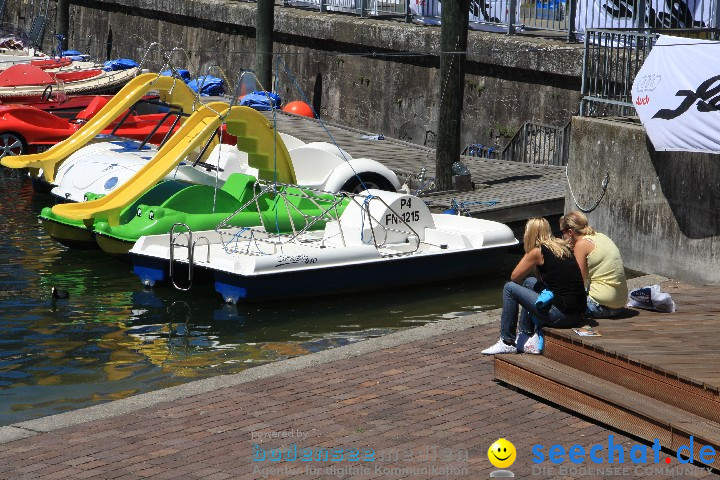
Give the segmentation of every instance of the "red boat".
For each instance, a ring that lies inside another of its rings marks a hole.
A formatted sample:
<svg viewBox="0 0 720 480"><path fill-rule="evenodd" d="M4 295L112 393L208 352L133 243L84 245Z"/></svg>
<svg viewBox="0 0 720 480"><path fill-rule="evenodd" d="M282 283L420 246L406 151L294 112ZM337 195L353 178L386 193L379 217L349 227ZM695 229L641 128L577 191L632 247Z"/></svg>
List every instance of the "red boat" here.
<svg viewBox="0 0 720 480"><path fill-rule="evenodd" d="M9 155L16 155L41 152L72 135L90 118L96 114L108 101L108 96L96 96L85 109L72 119L66 119L28 105L0 105L0 158ZM101 133L110 134L144 141L150 134L149 143L160 144L171 128L175 128L175 115L171 113L160 113L141 115L134 115L127 111Z"/></svg>
<svg viewBox="0 0 720 480"><path fill-rule="evenodd" d="M109 100L113 95L74 95L68 96L61 92L54 91L49 99L41 99L29 97L26 101L19 103L19 104L31 106L43 111L50 112L57 116L69 119L74 118L83 110L89 106L91 102L99 96ZM18 104L10 102L0 102L0 105L6 104L9 105ZM157 96L152 97L157 99Z"/></svg>
<svg viewBox="0 0 720 480"><path fill-rule="evenodd" d="M4 103L14 102L31 103L50 98L53 90L60 88L67 94L112 92L121 87L140 71L135 67L123 70L107 71L102 69L102 65L91 62L74 62L65 67L58 67L62 60L58 63L53 66L54 59L34 62L45 62L41 64L25 63L13 65L0 72L0 100Z"/></svg>

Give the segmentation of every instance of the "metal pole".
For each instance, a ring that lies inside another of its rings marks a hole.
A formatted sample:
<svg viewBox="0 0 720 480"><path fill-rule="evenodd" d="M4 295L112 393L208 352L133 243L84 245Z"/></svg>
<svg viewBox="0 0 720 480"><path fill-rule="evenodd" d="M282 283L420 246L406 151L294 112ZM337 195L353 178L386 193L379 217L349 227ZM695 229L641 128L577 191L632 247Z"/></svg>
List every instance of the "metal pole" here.
<svg viewBox="0 0 720 480"><path fill-rule="evenodd" d="M640 30L645 28L646 22L646 0L638 0L637 7L637 11L633 13L635 16L634 21L634 25L636 29Z"/></svg>
<svg viewBox="0 0 720 480"><path fill-rule="evenodd" d="M65 37L62 41L62 50L67 50L68 46L69 32L69 22L70 0L58 0L57 3L56 26L56 34Z"/></svg>
<svg viewBox="0 0 720 480"><path fill-rule="evenodd" d="M464 92L464 76L468 34L469 12L469 0L445 0L442 5L441 20L442 21L440 43L441 50L439 88L440 100L438 116L438 140L436 152L436 183L438 190L449 190L452 186L452 166L454 162L459 160L461 151L461 126Z"/></svg>
<svg viewBox="0 0 720 480"><path fill-rule="evenodd" d="M515 33L516 16L517 4L517 0L509 0L508 11L508 24L507 35L514 35Z"/></svg>
<svg viewBox="0 0 720 480"><path fill-rule="evenodd" d="M361 18L364 17L365 13L367 9L367 0L360 0L359 3L359 11L358 13ZM357 4L356 7L357 9Z"/></svg>
<svg viewBox="0 0 720 480"><path fill-rule="evenodd" d="M588 83L588 70L589 53L588 55L589 44L588 40L590 33L586 30L585 34L584 43L583 59L582 68L581 92L582 98L580 104L580 117L585 116L584 108L585 106L585 102L584 97L587 93Z"/></svg>
<svg viewBox="0 0 720 480"><path fill-rule="evenodd" d="M272 89L272 67L273 45L274 15L274 0L257 0L256 31L256 74L262 85L262 89Z"/></svg>
<svg viewBox="0 0 720 480"><path fill-rule="evenodd" d="M568 30L567 43L573 43L577 42L576 29L577 2L577 0L566 0L569 7L568 18L567 17L568 25Z"/></svg>

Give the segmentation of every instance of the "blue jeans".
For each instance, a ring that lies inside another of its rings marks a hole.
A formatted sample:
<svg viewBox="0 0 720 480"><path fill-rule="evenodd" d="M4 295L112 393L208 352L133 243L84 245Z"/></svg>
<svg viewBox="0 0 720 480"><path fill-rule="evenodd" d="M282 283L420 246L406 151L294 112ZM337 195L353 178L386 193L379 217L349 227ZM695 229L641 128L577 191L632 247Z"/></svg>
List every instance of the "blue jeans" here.
<svg viewBox="0 0 720 480"><path fill-rule="evenodd" d="M586 316L597 319L612 318L616 316L622 312L624 308L619 308L615 309L603 306L598 303L589 296L587 298L587 305Z"/></svg>
<svg viewBox="0 0 720 480"><path fill-rule="evenodd" d="M534 277L528 277L522 285L512 282L507 282L504 287L503 296L503 307L501 317L501 339L508 344L515 344L518 326L518 315L520 307L523 307L520 313L519 328L520 332L530 335L534 334L536 326L531 318L531 314L538 323L537 328L545 326L552 327L572 327L577 325L581 315L566 315L554 305L549 308L538 309L535 304L540 292L546 287Z"/></svg>

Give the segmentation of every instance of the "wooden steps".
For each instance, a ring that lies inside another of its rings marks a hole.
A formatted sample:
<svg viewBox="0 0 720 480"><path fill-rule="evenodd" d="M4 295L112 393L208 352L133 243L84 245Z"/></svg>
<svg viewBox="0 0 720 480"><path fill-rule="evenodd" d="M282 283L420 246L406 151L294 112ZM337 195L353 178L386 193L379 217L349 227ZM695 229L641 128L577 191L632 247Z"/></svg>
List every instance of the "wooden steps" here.
<svg viewBox="0 0 720 480"><path fill-rule="evenodd" d="M694 352L688 337L662 332L661 325L668 329L679 328L675 318L667 317L651 323L659 335L637 334L648 321L641 315L631 321L599 324L604 337L579 337L570 329L546 329L544 355L497 355L495 359L495 378L570 410L651 442L657 439L663 447L676 451L680 446L688 445L690 436L694 437L696 454L703 445L711 445L717 452L709 466L720 469L720 390L714 372L719 364L717 351L697 348ZM634 346L644 344L646 348L635 350ZM690 330L689 335L697 335L697 331ZM697 369L698 375L691 376Z"/></svg>
<svg viewBox="0 0 720 480"><path fill-rule="evenodd" d="M619 385L542 356L526 355L497 355L495 359L495 379L507 383L572 411L588 417L652 443L656 438L663 447L675 451L683 445L688 445L690 436L694 436L694 450L697 461L697 452L706 445L712 446L717 452L712 463L706 465L720 469L720 424Z"/></svg>
<svg viewBox="0 0 720 480"><path fill-rule="evenodd" d="M571 365L580 371L611 382L628 389L651 397L720 424L720 396L717 386L676 372L644 360L634 359L631 354L614 351L583 341L568 330L558 330L548 329L545 336L546 340L544 357L566 365ZM684 362L707 363L712 360L696 353L690 358L686 358ZM664 351L658 350L658 356L662 355ZM669 353L665 353L664 357L668 359ZM675 362L683 360L677 358Z"/></svg>

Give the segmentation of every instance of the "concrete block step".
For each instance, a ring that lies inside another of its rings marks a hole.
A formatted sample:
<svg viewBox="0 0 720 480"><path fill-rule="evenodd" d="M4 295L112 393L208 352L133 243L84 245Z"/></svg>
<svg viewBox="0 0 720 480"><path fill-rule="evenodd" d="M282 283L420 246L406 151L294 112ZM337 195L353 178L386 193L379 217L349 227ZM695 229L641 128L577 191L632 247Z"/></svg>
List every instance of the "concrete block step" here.
<svg viewBox="0 0 720 480"><path fill-rule="evenodd" d="M716 453L709 463L702 462L714 468L720 468L720 424L582 371L542 356L526 355L497 355L495 359L495 379L514 386L570 410L652 443L657 439L662 446L676 452L681 446L689 444L689 437L693 437L695 454L706 445L713 447Z"/></svg>

